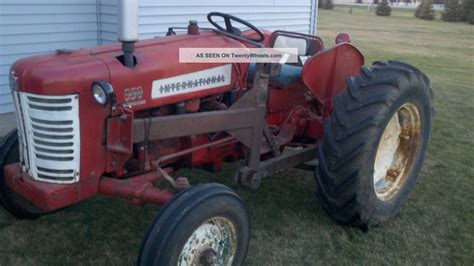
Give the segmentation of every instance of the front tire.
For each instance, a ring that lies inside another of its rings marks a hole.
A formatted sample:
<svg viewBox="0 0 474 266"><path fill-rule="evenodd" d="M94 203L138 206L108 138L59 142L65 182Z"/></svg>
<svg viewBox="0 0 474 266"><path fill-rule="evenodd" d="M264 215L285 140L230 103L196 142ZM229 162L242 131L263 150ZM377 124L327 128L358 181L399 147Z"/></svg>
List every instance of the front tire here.
<svg viewBox="0 0 474 266"><path fill-rule="evenodd" d="M242 265L247 252L250 236L250 222L249 215L241 200L231 189L219 184L205 184L194 186L181 192L174 197L171 202L164 206L149 228L141 247L138 258L138 265Z"/></svg>
<svg viewBox="0 0 474 266"><path fill-rule="evenodd" d="M8 135L4 137L0 145L0 202L8 212L20 219L36 219L47 212L36 206L9 188L4 179L4 167L7 165L19 162L19 146L17 129L13 129Z"/></svg>
<svg viewBox="0 0 474 266"><path fill-rule="evenodd" d="M432 105L432 94L428 78L419 70L405 63L389 61L390 62L375 62L372 68L363 67L360 77L348 79L347 89L334 99L334 110L324 124L325 136L318 150L319 163L315 175L318 186L318 194L324 210L337 221L343 224L356 226L366 229L384 222L399 213L400 209L406 202L417 181L421 167L426 155L431 132L433 110Z"/></svg>

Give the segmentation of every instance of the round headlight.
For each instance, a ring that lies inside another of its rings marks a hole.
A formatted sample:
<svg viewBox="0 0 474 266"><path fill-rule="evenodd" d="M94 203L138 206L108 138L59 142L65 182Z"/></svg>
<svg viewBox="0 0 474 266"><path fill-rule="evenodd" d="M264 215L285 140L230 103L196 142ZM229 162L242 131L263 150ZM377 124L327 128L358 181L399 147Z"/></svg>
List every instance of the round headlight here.
<svg viewBox="0 0 474 266"><path fill-rule="evenodd" d="M101 105L105 105L113 101L114 95L114 93L113 88L111 84L105 81L97 81L93 83L92 88L92 93L96 101Z"/></svg>
<svg viewBox="0 0 474 266"><path fill-rule="evenodd" d="M92 91L93 95L95 99L99 104L104 105L107 103L107 97L104 90L98 85L97 84L93 86Z"/></svg>

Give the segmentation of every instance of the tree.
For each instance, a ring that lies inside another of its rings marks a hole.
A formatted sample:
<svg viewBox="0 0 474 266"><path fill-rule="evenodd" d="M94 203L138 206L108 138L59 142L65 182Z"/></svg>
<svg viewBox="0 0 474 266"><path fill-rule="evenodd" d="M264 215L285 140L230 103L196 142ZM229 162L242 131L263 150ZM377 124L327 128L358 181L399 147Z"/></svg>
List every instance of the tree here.
<svg viewBox="0 0 474 266"><path fill-rule="evenodd" d="M442 12L441 19L444 21L452 22L461 21L465 20L465 12L464 12L462 4L457 0L446 0L444 7L444 11Z"/></svg>
<svg viewBox="0 0 474 266"><path fill-rule="evenodd" d="M435 17L435 12L433 8L433 1L431 0L424 0L417 8L415 12L415 17L426 20L433 20Z"/></svg>
<svg viewBox="0 0 474 266"><path fill-rule="evenodd" d="M319 2L320 4L320 8L330 10L334 8L334 5L333 0L321 0Z"/></svg>
<svg viewBox="0 0 474 266"><path fill-rule="evenodd" d="M466 17L466 21L471 24L474 24L474 10L471 10L467 12Z"/></svg>
<svg viewBox="0 0 474 266"><path fill-rule="evenodd" d="M419 15L421 11L422 5L422 3L418 4L418 5L415 11L414 16L418 18L419 18Z"/></svg>
<svg viewBox="0 0 474 266"><path fill-rule="evenodd" d="M391 14L391 8L387 0L381 0L377 5L375 12L377 16L390 16Z"/></svg>
<svg viewBox="0 0 474 266"><path fill-rule="evenodd" d="M464 13L466 21L471 24L474 24L474 0L464 0L462 5L462 9L463 9L465 13Z"/></svg>

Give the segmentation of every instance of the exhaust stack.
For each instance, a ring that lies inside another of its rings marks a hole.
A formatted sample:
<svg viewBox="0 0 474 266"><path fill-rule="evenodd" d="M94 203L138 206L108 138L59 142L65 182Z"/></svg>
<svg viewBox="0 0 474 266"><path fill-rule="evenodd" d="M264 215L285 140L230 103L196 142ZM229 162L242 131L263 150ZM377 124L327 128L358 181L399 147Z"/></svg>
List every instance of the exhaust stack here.
<svg viewBox="0 0 474 266"><path fill-rule="evenodd" d="M138 0L118 0L118 22L119 26L118 31L118 40L122 42L123 58L123 64L128 67L133 68L135 65L135 59L133 53L135 49L135 43L138 39Z"/></svg>

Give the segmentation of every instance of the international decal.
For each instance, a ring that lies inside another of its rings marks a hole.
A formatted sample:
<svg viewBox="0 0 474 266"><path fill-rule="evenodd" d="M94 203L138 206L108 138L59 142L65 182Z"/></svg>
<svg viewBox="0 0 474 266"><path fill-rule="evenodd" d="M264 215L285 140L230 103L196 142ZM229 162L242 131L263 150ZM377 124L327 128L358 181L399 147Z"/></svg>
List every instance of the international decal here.
<svg viewBox="0 0 474 266"><path fill-rule="evenodd" d="M225 65L195 72L158 80L154 80L152 84L152 98L159 98L204 90L229 85L231 81L231 72L232 68L231 64Z"/></svg>

